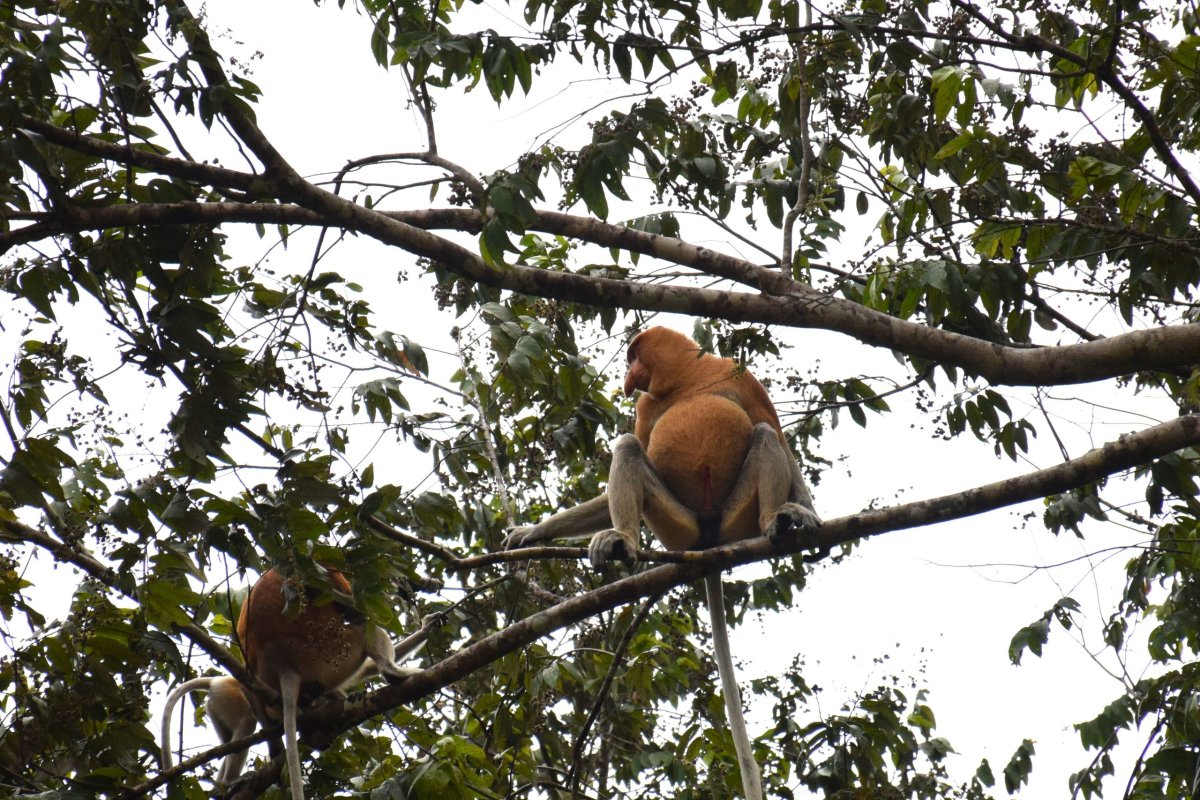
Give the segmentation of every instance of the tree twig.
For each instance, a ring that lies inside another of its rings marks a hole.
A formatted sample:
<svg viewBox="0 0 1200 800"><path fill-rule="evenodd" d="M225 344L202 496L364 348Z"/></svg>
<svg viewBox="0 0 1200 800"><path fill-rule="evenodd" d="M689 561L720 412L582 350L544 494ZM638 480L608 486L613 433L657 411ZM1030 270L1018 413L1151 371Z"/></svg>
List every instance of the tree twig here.
<svg viewBox="0 0 1200 800"><path fill-rule="evenodd" d="M581 775L582 752L586 744L591 729L599 717L626 652L634 636L663 595L659 593L647 598L624 632L620 641L612 653L612 661L600 685L596 691L596 698L583 725L576 736L568 777L568 784L571 796L575 800L579 798L579 782Z"/></svg>
<svg viewBox="0 0 1200 800"><path fill-rule="evenodd" d="M996 385L1042 385L1084 383L1149 370L1190 366L1200 361L1200 325L1188 324L1145 329L1078 344L1032 348L1011 347L893 317L787 279L774 270L678 240L555 212L540 212L532 228L649 254L734 280L758 285L765 293L749 293L679 286L657 286L518 265L490 266L471 250L428 232L424 227L476 230L481 222L477 211L442 209L417 212L379 212L309 186L313 208L224 203L231 219L250 221L276 220L341 225L438 262L460 277L487 285L531 295L634 310L653 310L841 332L869 345L900 351L915 357L957 366ZM198 215L214 219L215 210L202 208L208 204L159 204L150 208L74 209L84 228L116 226L123 217L127 224L177 224ZM0 236L0 250L14 241L14 235L33 226Z"/></svg>
<svg viewBox="0 0 1200 800"><path fill-rule="evenodd" d="M139 598L123 585L119 574L81 546L64 543L44 532L15 520L0 517L0 530L9 538L31 544L48 552L56 561L73 565L95 580L112 590L136 602ZM247 685L261 689L262 685L253 679L240 662L202 627L193 623L177 625L173 628L197 645L233 676Z"/></svg>

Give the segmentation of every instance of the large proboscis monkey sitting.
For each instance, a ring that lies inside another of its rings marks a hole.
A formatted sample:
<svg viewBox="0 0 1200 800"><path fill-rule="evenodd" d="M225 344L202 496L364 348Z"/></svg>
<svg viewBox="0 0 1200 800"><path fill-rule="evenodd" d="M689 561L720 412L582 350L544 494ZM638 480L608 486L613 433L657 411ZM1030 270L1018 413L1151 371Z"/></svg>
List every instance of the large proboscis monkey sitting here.
<svg viewBox="0 0 1200 800"><path fill-rule="evenodd" d="M418 647L428 635L425 628L394 646L383 629L369 626L353 610L334 602L319 606L305 602L297 614L285 614L285 577L272 568L253 585L243 604L236 629L246 661L247 671L263 684L279 691L280 710L266 707L257 695L230 676L196 678L177 686L167 697L162 719L162 763L164 771L173 765L169 739L174 706L188 691L207 690L206 709L222 744L252 734L260 721L265 727L282 718L292 800L303 800L297 732L297 712L301 702L310 702L378 673L391 680L400 680L420 670L398 666L395 661ZM226 786L240 776L249 752L244 750L225 757L216 780ZM352 587L340 572L329 570L329 584L337 591L348 595Z"/></svg>
<svg viewBox="0 0 1200 800"><path fill-rule="evenodd" d="M783 433L776 410L761 383L732 360L702 353L698 345L686 335L658 326L637 335L628 346L625 395L641 390L636 409L635 434L623 434L614 444L607 493L529 527L513 528L505 542L508 548L593 533L588 552L593 565L635 561L642 519L665 547L672 550L699 549L759 536L776 539L813 534L821 525L799 467ZM750 747L728 645L720 574L706 580L716 656L747 799L762 800L761 777Z"/></svg>

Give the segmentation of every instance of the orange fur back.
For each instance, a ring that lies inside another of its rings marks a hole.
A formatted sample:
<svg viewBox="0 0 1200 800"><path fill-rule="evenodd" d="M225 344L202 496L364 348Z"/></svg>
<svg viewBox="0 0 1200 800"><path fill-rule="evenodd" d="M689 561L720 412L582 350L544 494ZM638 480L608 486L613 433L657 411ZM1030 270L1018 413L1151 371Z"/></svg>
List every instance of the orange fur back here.
<svg viewBox="0 0 1200 800"><path fill-rule="evenodd" d="M366 657L362 625L350 625L341 610L334 603L318 606L303 601L299 612L293 615L285 614L284 577L272 568L255 583L247 597L238 620L237 630L249 670L267 685L279 686L278 675L271 673L267 665L288 664L295 668L300 676L306 698L311 700L325 691L339 687L355 673ZM330 571L330 583L339 591L350 592L350 584L340 572Z"/></svg>
<svg viewBox="0 0 1200 800"><path fill-rule="evenodd" d="M698 513L710 512L720 508L735 484L748 451L753 426L747 413L732 399L713 394L699 394L683 399L667 408L659 417L650 434L646 449L649 460L678 501Z"/></svg>

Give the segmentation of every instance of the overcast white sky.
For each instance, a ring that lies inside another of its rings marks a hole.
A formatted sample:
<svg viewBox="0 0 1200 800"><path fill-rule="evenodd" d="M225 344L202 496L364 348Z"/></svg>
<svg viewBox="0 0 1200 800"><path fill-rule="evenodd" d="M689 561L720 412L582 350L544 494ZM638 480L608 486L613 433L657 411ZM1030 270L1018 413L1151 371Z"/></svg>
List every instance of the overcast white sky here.
<svg viewBox="0 0 1200 800"><path fill-rule="evenodd" d="M746 624L733 635L744 679L779 671L798 651L806 654L810 681L825 687L821 711L829 714L893 674L912 675L929 690L938 722L937 734L948 738L963 755L953 761L956 777L966 781L986 755L997 777L1024 736L1035 739L1038 755L1026 796L1066 796L1066 776L1088 764L1070 724L1094 717L1122 688L1062 631L1056 630L1042 660L1027 654L1021 667L1011 666L1007 654L1008 638L1067 593L1084 604L1090 650L1099 652L1098 632L1120 587L1126 555L1083 557L1131 539L1119 526L1090 525L1088 542L1046 533L1040 522L1041 505L1036 503L934 528L894 533L867 543L841 565L819 568L791 614L760 624ZM226 26L245 52L262 51L252 75L265 94L258 111L260 124L293 165L308 175L336 170L348 158L424 147L422 126L409 108L401 75L377 68L366 46L370 23L354 14L283 0L209 0L207 8L214 35ZM991 458L986 447L971 441L940 442L897 413L860 429L847 419L821 441L825 457L846 459L814 488L818 510L828 519L864 508L945 494L1056 463L1062 458L1047 434L1036 443L1029 465ZM578 143L590 135L575 113L621 107L625 88L585 72L565 76L556 65L553 79L538 81L533 98L515 99L498 110L484 90L438 96L440 154L480 173L512 165L518 155L556 131L562 144ZM795 347L784 357L804 361L820 359L827 376L894 373L892 355L822 332L802 331L788 337ZM1148 420L1123 411L1098 420L1084 401L1056 421L1073 457ZM334 251L334 265L349 278L393 292L396 267L411 261L405 254L382 254L378 246ZM415 286L396 330L430 345L455 322L434 312ZM1114 405L1158 420L1175 414L1171 405L1151 396L1133 408L1126 397ZM480 27L507 28L504 7L485 2ZM1099 387L1074 387L1052 393L1059 397L1105 398ZM868 229L845 236L847 252L864 246ZM308 258L294 236L288 258ZM738 253L739 245L710 239L704 243ZM1133 754L1118 768L1116 780L1123 785ZM748 578L763 567L749 567L737 575ZM1017 417L1033 410L1013 402ZM667 323L689 332L689 320ZM1134 677L1146 665L1134 657Z"/></svg>
<svg viewBox="0 0 1200 800"><path fill-rule="evenodd" d="M1008 638L1067 593L1084 605L1090 650L1099 652L1098 633L1121 584L1125 553L1095 559L1080 556L1132 540L1128 530L1092 524L1085 544L1066 534L1054 539L1040 524L1041 504L1032 504L934 528L893 533L868 542L842 564L819 567L790 614L744 625L733 634L744 680L781 670L798 651L807 656L809 681L825 687L820 712L830 713L893 674L912 675L927 689L938 720L936 734L948 738L963 755L951 761L956 779L967 780L985 755L998 776L1023 737L1035 738L1038 755L1027 797L1067 796L1066 776L1089 763L1070 725L1095 716L1122 688L1061 630L1056 630L1042 660L1028 654L1019 669L1007 661ZM218 51L247 58L260 51L251 76L264 89L258 123L292 164L308 175L335 171L349 159L381 152L422 150L423 128L409 108L401 75L377 68L368 49L370 23L354 13L292 0L208 0L209 28ZM1062 457L1048 435L1036 443L1028 465L991 458L988 448L973 441L939 442L913 418L894 414L873 420L864 432L846 418L820 442L823 456L840 460L813 489L818 509L826 519L851 514L869 504L884 505L945 494L1057 463ZM572 116L592 107L621 107L624 88L589 74L566 75L557 66L552 80L538 82L535 96L498 109L484 90L438 97L440 154L481 173L512 165L518 155L566 123L559 142L580 142L589 131ZM451 316L435 312L429 295L412 283L398 291L394 277L412 258L353 240L334 250L326 266L366 286L378 313L381 297L396 297L396 320L388 325L428 347L450 349ZM896 373L892 355L825 332L797 331L784 357L798 364L820 359L823 377ZM1073 417L1055 420L1073 456L1148 422L1132 413L1115 412L1095 420L1087 403L1071 405ZM279 263L308 262L315 235L301 232L270 256ZM1111 404L1159 420L1175 413L1161 398L1146 397L1134 408L1125 397ZM247 230L233 239L235 252L247 262L258 261L269 245ZM480 27L506 28L500 5L483 4ZM1054 391L1057 397L1105 398L1095 386ZM869 222L842 242L850 253L864 246ZM458 363L432 352L433 369L445 377ZM213 147L230 167L241 167L214 134ZM752 731L770 724L763 708L751 718ZM703 243L739 253L737 245L709 239ZM1117 783L1125 782L1132 755L1117 770ZM1146 665L1136 654L1130 666L1135 679ZM1015 415L1031 413L1032 405L1013 402ZM762 566L738 570L737 577L752 577ZM690 321L665 322L690 332ZM1046 571L1035 567L1072 562Z"/></svg>

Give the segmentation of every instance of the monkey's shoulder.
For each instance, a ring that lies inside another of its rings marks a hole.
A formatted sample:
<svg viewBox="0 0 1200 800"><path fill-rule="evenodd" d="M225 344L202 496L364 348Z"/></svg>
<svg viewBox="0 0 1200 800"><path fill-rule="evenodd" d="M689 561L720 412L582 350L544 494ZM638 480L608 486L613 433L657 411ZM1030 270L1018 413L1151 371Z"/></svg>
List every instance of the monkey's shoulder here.
<svg viewBox="0 0 1200 800"><path fill-rule="evenodd" d="M655 428L664 423L671 425L685 424L690 425L734 421L743 417L750 420L750 414L735 391L702 391L686 393L678 393L661 398L643 394L637 406L638 423Z"/></svg>

